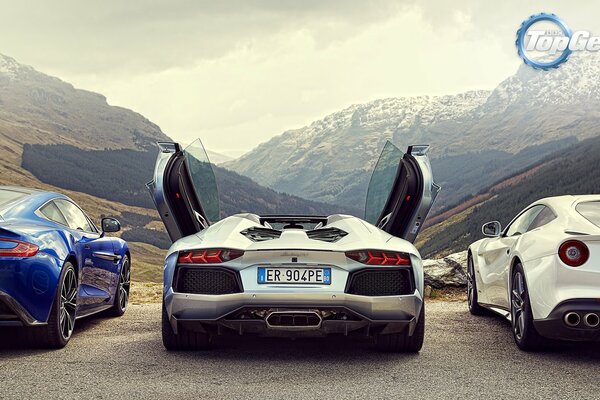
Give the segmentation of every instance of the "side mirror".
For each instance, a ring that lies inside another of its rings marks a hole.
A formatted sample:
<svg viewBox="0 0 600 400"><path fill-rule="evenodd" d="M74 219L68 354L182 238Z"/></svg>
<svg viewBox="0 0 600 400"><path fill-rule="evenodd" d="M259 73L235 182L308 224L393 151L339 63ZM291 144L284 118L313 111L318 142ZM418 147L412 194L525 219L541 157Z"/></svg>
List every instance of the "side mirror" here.
<svg viewBox="0 0 600 400"><path fill-rule="evenodd" d="M502 229L500 222L496 221L492 221L487 223L482 226L482 232L485 236L492 237L497 237L501 235Z"/></svg>
<svg viewBox="0 0 600 400"><path fill-rule="evenodd" d="M117 232L120 231L121 227L120 223L117 219L109 217L105 218L104 217L101 221L102 231L105 233Z"/></svg>

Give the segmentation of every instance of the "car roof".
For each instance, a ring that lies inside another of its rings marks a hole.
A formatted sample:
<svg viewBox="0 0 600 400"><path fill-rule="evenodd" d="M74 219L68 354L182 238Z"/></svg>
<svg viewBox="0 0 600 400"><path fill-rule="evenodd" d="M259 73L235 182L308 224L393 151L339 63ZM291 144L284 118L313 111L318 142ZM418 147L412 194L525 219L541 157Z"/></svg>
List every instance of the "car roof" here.
<svg viewBox="0 0 600 400"><path fill-rule="evenodd" d="M6 190L18 192L25 194L29 194L42 193L45 192L39 189L32 188L28 188L17 186L0 186L0 190Z"/></svg>
<svg viewBox="0 0 600 400"><path fill-rule="evenodd" d="M54 198L68 198L64 195L59 193L32 188L27 188L16 186L0 186L0 190L11 191L22 193L23 195L0 206L0 215L3 217L18 204L28 203L37 208L47 201Z"/></svg>
<svg viewBox="0 0 600 400"><path fill-rule="evenodd" d="M600 201L600 194L587 194L585 195L568 195L549 197L541 199L535 203L544 203L548 204L552 206L563 207L567 208L584 201Z"/></svg>

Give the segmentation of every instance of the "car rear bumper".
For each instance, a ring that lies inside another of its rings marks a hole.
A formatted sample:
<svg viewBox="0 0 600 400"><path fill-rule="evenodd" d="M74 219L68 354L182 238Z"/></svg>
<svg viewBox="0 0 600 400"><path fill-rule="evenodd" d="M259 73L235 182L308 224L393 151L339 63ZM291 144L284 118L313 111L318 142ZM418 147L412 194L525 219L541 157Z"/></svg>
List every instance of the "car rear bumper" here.
<svg viewBox="0 0 600 400"><path fill-rule="evenodd" d="M7 293L0 291L0 326L21 326L25 325L28 326L45 324L45 322L38 321L15 299Z"/></svg>
<svg viewBox="0 0 600 400"><path fill-rule="evenodd" d="M195 330L204 330L215 329L219 334L229 330L239 334L252 333L270 336L319 336L336 333L345 334L363 332L368 335L376 333L391 333L408 329L412 335L422 304L422 297L417 290L412 295L394 296L364 296L333 292L305 293L281 293L249 292L220 295L206 295L177 293L170 291L165 297L165 303L172 327L176 333L180 326ZM274 313L315 313L320 319L319 323L308 326L284 326L269 324L268 317Z"/></svg>
<svg viewBox="0 0 600 400"><path fill-rule="evenodd" d="M56 293L56 289L62 266L60 260L44 252L39 252L34 257L22 258L11 258L3 257L0 261L0 301L3 312L7 314L11 313L16 314L24 325L32 325L47 321ZM0 320L4 320L3 324L11 324L6 317Z"/></svg>
<svg viewBox="0 0 600 400"><path fill-rule="evenodd" d="M534 325L539 334L550 339L574 341L600 341L600 325L596 326L589 326L585 321L585 317L589 314L594 314L600 318L600 301L596 299L575 299L562 302L556 307L552 311L547 318L534 320ZM579 323L573 326L569 326L565 321L565 316L570 313L576 313L579 317Z"/></svg>

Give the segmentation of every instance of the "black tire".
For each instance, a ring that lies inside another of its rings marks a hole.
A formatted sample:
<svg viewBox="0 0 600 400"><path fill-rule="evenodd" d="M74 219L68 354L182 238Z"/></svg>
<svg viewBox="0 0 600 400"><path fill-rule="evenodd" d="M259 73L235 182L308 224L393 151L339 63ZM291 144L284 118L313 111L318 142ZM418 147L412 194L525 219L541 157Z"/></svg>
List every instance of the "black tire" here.
<svg viewBox="0 0 600 400"><path fill-rule="evenodd" d="M511 325L514 339L517 346L524 351L537 351L545 349L551 341L541 336L537 331L533 323L533 318L524 271L520 263L515 265L512 273L510 298L511 300Z"/></svg>
<svg viewBox="0 0 600 400"><path fill-rule="evenodd" d="M78 286L76 270L72 264L67 261L62 268L57 287L57 291L48 320L46 325L30 327L26 328L26 333L30 344L35 347L56 349L65 347L72 335L75 324L75 315ZM65 319L61 320L61 312L66 312Z"/></svg>
<svg viewBox="0 0 600 400"><path fill-rule="evenodd" d="M122 263L121 269L119 272L119 281L116 290L114 303L113 307L108 310L108 315L114 317L119 317L123 315L128 307L131 278L131 267L129 259L126 255Z"/></svg>
<svg viewBox="0 0 600 400"><path fill-rule="evenodd" d="M178 335L174 332L169 320L163 298L162 309L162 339L164 347L169 351L192 350L205 350L210 348L210 335L206 333L189 331L181 327L178 330Z"/></svg>
<svg viewBox="0 0 600 400"><path fill-rule="evenodd" d="M410 335L406 332L387 334L379 334L375 336L375 348L380 351L398 353L417 353L421 350L424 341L425 323L425 305L423 302L417 323L413 335Z"/></svg>
<svg viewBox="0 0 600 400"><path fill-rule="evenodd" d="M468 307L471 314L478 316L487 315L488 313L487 309L479 305L478 300L477 287L477 283L472 256L471 254L468 255L467 276L467 291Z"/></svg>

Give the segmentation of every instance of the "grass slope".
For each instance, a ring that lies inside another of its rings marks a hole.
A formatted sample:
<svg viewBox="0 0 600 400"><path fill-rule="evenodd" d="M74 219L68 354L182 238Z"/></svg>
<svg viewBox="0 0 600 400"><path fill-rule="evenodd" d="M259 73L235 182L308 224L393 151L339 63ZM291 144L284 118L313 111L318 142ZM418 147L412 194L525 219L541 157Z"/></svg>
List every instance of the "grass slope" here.
<svg viewBox="0 0 600 400"><path fill-rule="evenodd" d="M540 161L539 165L532 167L533 173L524 172L505 180L494 185L486 192L490 194L491 198L431 227L424 231L419 241L421 253L425 257L448 254L466 249L470 243L481 238L481 225L487 221L498 220L505 226L518 212L531 203L545 197L569 194L585 194L600 193L600 136L582 141Z"/></svg>

